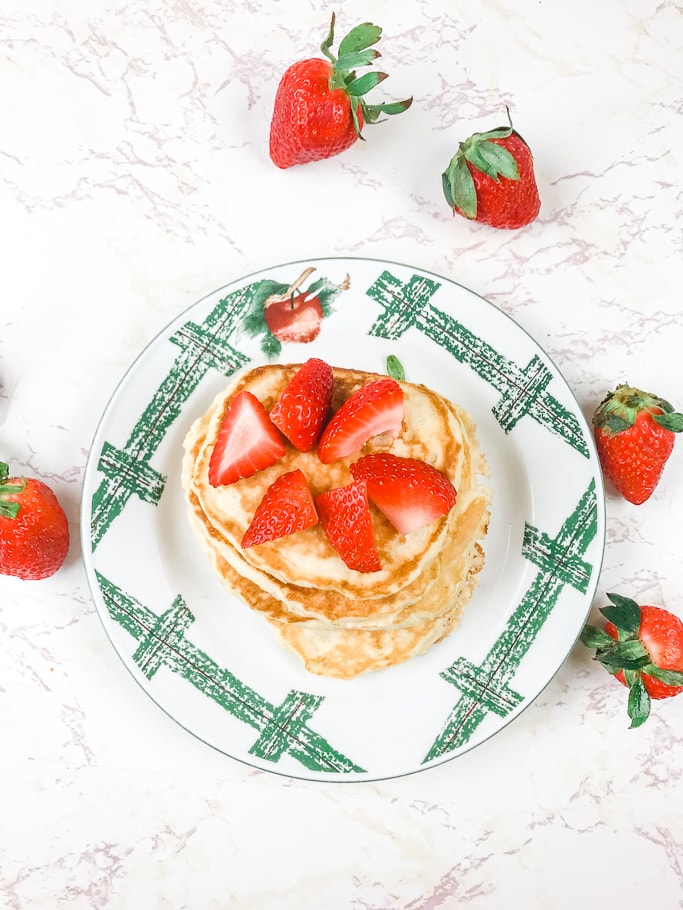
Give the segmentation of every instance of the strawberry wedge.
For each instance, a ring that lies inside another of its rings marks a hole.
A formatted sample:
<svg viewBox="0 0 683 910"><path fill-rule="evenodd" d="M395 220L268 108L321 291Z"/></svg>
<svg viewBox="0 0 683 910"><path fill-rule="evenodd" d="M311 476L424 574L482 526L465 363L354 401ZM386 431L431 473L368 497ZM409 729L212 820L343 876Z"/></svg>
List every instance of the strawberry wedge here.
<svg viewBox="0 0 683 910"><path fill-rule="evenodd" d="M262 403L249 391L243 390L237 394L225 411L210 460L208 472L209 483L215 487L234 483L276 463L286 452L284 440L278 429L272 422Z"/></svg>
<svg viewBox="0 0 683 910"><path fill-rule="evenodd" d="M450 480L440 471L428 463L412 458L399 456L389 453L377 453L364 456L349 467L355 480L365 482L369 498L403 536L427 525L448 513L456 501L456 491Z"/></svg>
<svg viewBox="0 0 683 910"><path fill-rule="evenodd" d="M316 497L315 503L322 528L331 545L349 568L363 573L376 572L382 568L376 548L365 482L354 482L344 486L323 492Z"/></svg>
<svg viewBox="0 0 683 910"><path fill-rule="evenodd" d="M313 499L305 476L299 468L279 476L266 491L241 542L242 547L246 548L286 536L313 526L319 522Z"/></svg>
<svg viewBox="0 0 683 910"><path fill-rule="evenodd" d="M317 358L310 358L298 370L284 389L270 413L270 418L296 449L304 452L311 451L318 441L329 414L334 382L332 366Z"/></svg>
<svg viewBox="0 0 683 910"><path fill-rule="evenodd" d="M372 437L387 432L394 436L399 434L403 418L403 392L398 382L390 378L382 378L361 387L337 410L325 428L321 436L318 448L318 455L322 463L327 464L355 453Z"/></svg>

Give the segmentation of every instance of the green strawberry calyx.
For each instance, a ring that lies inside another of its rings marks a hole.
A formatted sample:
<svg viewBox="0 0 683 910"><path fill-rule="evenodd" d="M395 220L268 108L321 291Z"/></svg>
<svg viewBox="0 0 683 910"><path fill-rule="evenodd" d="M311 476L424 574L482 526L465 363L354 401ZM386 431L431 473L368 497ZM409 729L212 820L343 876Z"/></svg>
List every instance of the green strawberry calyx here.
<svg viewBox="0 0 683 910"><path fill-rule="evenodd" d="M669 686L683 686L683 672L662 669L655 664L640 638L641 609L633 599L613 593L607 593L612 604L599 610L618 632L616 639L603 630L587 624L580 634L580 641L587 647L595 650L594 658L613 676L623 671L625 680L629 688L629 695L627 708L632 728L640 727L648 718L651 706L651 700L643 682L643 673Z"/></svg>
<svg viewBox="0 0 683 910"><path fill-rule="evenodd" d="M382 54L372 46L380 40L382 28L369 22L363 23L354 28L341 40L336 57L331 50L334 40L335 13L332 13L330 28L327 36L320 46L320 50L333 65L329 80L329 91L340 89L346 92L349 97L352 116L356 132L359 138L363 139L358 113L361 111L364 123L376 123L382 114L391 115L402 113L412 105L413 97L402 101L376 104L368 104L363 96L388 77L385 72L371 71L357 77L356 68L370 65Z"/></svg>
<svg viewBox="0 0 683 910"><path fill-rule="evenodd" d="M647 412L658 425L675 433L683 432L683 414L677 412L669 402L658 396L624 384L618 386L603 399L596 409L592 419L594 427L599 428L609 436L614 436L634 426L640 413Z"/></svg>
<svg viewBox="0 0 683 910"><path fill-rule="evenodd" d="M477 197L475 184L467 163L497 182L502 178L516 181L520 179L519 169L515 158L507 148L491 140L508 138L514 134L519 136L513 128L509 111L506 107L509 124L486 132L477 132L459 144L458 149L442 176L443 192L450 207L459 210L466 218L475 219L477 212Z"/></svg>
<svg viewBox="0 0 683 910"><path fill-rule="evenodd" d="M0 461L0 516L13 519L17 517L20 507L20 502L7 500L5 496L22 493L26 486L26 479L22 477L20 483L8 483L9 475L9 466L5 463Z"/></svg>

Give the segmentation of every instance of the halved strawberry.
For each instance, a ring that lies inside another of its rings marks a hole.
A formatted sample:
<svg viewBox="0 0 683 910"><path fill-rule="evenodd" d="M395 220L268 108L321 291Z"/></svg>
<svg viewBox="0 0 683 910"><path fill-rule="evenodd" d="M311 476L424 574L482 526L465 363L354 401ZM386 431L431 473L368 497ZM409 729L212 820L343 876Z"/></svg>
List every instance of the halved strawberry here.
<svg viewBox="0 0 683 910"><path fill-rule="evenodd" d="M317 524L318 518L313 499L305 476L299 468L279 476L269 487L255 512L250 525L244 535L241 543L242 547L246 548L283 537Z"/></svg>
<svg viewBox="0 0 683 910"><path fill-rule="evenodd" d="M400 432L403 416L403 393L398 381L388 377L371 382L357 390L335 413L323 431L318 448L318 454L321 461L326 464L355 453L372 437L388 431L395 437Z"/></svg>
<svg viewBox="0 0 683 910"><path fill-rule="evenodd" d="M365 482L353 482L347 485L324 492L316 497L315 502L322 528L330 543L348 567L354 570L366 573L380 571L381 565L375 544L366 486Z"/></svg>
<svg viewBox="0 0 683 910"><path fill-rule="evenodd" d="M224 413L214 448L210 460L208 474L210 484L215 487L230 484L270 466L285 454L286 450L283 438L271 420L262 403L250 391L244 390L236 395Z"/></svg>
<svg viewBox="0 0 683 910"><path fill-rule="evenodd" d="M383 513L400 534L406 535L447 514L456 502L456 490L447 476L430 464L421 460L387 453L377 453L363 456L350 467L354 480L366 482L369 498Z"/></svg>
<svg viewBox="0 0 683 910"><path fill-rule="evenodd" d="M331 365L317 358L310 358L299 369L285 388L270 413L270 418L296 449L306 452L312 450L318 441L329 413L334 381Z"/></svg>

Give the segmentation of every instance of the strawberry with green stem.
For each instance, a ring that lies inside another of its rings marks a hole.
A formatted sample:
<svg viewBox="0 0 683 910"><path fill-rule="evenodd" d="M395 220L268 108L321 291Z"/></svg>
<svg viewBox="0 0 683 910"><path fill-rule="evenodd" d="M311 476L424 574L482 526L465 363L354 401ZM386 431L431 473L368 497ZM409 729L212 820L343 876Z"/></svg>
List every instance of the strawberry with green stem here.
<svg viewBox="0 0 683 910"><path fill-rule="evenodd" d="M629 689L628 710L632 728L643 724L650 714L652 699L664 699L683 693L683 623L677 616L659 607L648 605L639 606L633 599L612 593L607 593L611 605L599 610L608 621L604 630L590 625L585 626L580 637L582 643L595 651L595 659Z"/></svg>
<svg viewBox="0 0 683 910"><path fill-rule="evenodd" d="M376 123L382 114L393 115L401 113L409 107L413 99L369 105L364 96L387 77L386 73L373 70L357 76L356 68L371 65L380 54L373 46L380 40L382 28L368 22L356 26L340 42L337 55L333 55L335 17L332 13L329 33L319 48L325 58L310 58L295 63L286 70L277 89L270 129L269 151L272 161L281 169L338 155L362 137L364 123Z"/></svg>
<svg viewBox="0 0 683 910"><path fill-rule="evenodd" d="M604 475L627 501L638 505L650 498L659 482L665 466L673 450L676 433L683 431L683 414L677 413L669 402L658 396L627 385L620 385L606 396L594 412L592 420L597 452Z"/></svg>
<svg viewBox="0 0 683 910"><path fill-rule="evenodd" d="M0 573L28 580L39 580L53 575L63 564L69 548L69 528L67 518L53 490L44 482L34 478L10 477L8 465L0 461Z"/></svg>
<svg viewBox="0 0 683 910"><path fill-rule="evenodd" d="M442 176L443 193L450 207L457 213L471 220L501 229L518 229L530 223L539 215L540 199L534 171L533 156L527 143L513 128L508 109L509 125L481 133L475 133L461 144Z"/></svg>

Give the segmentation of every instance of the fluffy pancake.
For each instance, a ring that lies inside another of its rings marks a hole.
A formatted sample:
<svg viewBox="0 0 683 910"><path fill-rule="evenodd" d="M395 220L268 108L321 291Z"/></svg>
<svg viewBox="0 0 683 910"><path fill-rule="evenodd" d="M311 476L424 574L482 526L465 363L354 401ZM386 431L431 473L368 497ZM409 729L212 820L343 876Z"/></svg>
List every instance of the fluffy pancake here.
<svg viewBox="0 0 683 910"><path fill-rule="evenodd" d="M315 452L301 453L288 446L286 455L274 466L231 485L214 488L208 483L208 465L224 412L238 392L248 388L269 411L299 366L270 365L253 369L234 380L195 422L184 440L183 481L191 524L217 575L227 587L266 618L285 645L299 654L310 671L346 678L403 661L425 650L451 630L472 593L484 554L478 543L486 534L490 492L480 481L487 470L470 415L425 386L403 382L404 420L399 437L381 436L369 441L358 454L329 465L322 465ZM318 526L244 550L239 544L263 495L277 475L301 467L313 494L352 482L349 465L362 454L382 451L429 461L450 478L458 492L456 504L448 515L402 538L378 510L371 506L376 544L383 568L379 573L360 573L347 568ZM366 372L334 368L335 392L331 409L337 409L358 387L380 377Z"/></svg>
<svg viewBox="0 0 683 910"><path fill-rule="evenodd" d="M330 626L322 628L308 623L276 623L271 620L271 625L283 644L299 656L309 671L321 675L349 679L368 671L381 669L401 663L425 653L431 646L446 637L457 624L476 584L476 576L483 564L483 552L479 546L473 558L465 581L442 614L410 625L379 630L352 629Z"/></svg>

